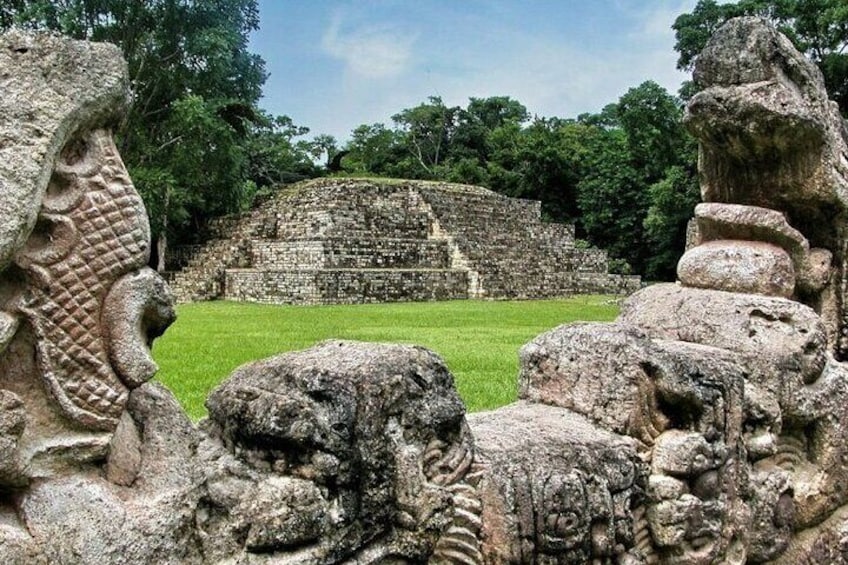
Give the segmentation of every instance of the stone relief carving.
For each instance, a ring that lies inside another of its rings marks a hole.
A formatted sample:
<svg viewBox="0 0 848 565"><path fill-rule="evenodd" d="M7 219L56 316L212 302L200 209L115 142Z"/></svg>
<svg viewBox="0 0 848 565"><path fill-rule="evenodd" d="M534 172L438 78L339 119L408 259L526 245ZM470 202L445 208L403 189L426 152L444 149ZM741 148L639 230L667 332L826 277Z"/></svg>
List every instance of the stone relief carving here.
<svg viewBox="0 0 848 565"><path fill-rule="evenodd" d="M567 564L848 563L848 474L845 469L848 416L848 371L836 358L842 321L842 226L818 223L841 218L840 128L815 70L775 31L756 19L738 19L727 23L710 43L695 74L705 90L692 100L688 121L703 144L704 203L696 209L697 237L679 265L679 283L649 286L627 300L616 323L564 325L539 336L521 350L520 401L496 411L466 415L445 364L432 352L409 346L333 342L245 365L209 396L209 418L194 427L167 389L147 381L156 369L146 345L173 320L172 297L161 279L145 267L150 243L144 210L107 130L127 92L124 66L115 48L14 31L0 38L0 274L0 555L5 563L348 563ZM776 155L802 161L766 171L766 161Z"/></svg>
<svg viewBox="0 0 848 565"><path fill-rule="evenodd" d="M13 429L25 475L38 476L41 467L103 455L127 403L129 390L150 379L156 368L147 348L148 333L157 336L174 319L168 291L162 280L146 266L149 255L150 235L143 203L133 187L108 130L127 92L121 61L113 47L68 43L54 36L37 38L15 33L4 36L3 66L16 72L3 74L3 150L6 155L0 174L3 191L4 226L16 225L19 231L3 240L2 313L0 384L9 399L16 395L28 418ZM77 59L93 68L75 75L67 72ZM33 172L33 178L21 178L24 171Z"/></svg>

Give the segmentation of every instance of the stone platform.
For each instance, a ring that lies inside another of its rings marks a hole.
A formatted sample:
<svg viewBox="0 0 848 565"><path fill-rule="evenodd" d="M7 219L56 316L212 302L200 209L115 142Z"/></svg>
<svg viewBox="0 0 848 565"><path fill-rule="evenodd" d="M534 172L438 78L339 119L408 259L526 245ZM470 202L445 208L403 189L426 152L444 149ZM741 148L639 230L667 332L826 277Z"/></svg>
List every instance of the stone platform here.
<svg viewBox="0 0 848 565"><path fill-rule="evenodd" d="M220 299L271 303L320 304L461 299L467 298L518 299L558 297L584 293L630 294L640 286L639 278L607 274L607 254L601 250L575 248L573 226L541 222L540 202L505 197L480 187L419 181L344 179L319 179L294 185L247 213L218 219L211 226L213 239L194 253L182 270L173 276L171 283L179 302Z"/></svg>

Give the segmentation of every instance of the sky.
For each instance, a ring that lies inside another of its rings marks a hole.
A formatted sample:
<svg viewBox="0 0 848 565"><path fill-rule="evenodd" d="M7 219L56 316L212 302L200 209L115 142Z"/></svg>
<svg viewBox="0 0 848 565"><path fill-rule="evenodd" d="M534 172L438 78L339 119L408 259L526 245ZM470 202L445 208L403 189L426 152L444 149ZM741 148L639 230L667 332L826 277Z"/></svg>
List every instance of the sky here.
<svg viewBox="0 0 848 565"><path fill-rule="evenodd" d="M596 112L645 80L653 80L674 94L687 76L676 69L672 23L679 14L692 11L697 0L259 0L260 30L252 34L249 48L264 58L269 75L260 106L274 115L288 114L296 125L310 127L310 135L331 134L343 143L358 124L392 123L390 116L426 101L429 96L440 96L448 106L466 106L470 97L509 96L525 105L533 116L571 118L585 112Z"/></svg>

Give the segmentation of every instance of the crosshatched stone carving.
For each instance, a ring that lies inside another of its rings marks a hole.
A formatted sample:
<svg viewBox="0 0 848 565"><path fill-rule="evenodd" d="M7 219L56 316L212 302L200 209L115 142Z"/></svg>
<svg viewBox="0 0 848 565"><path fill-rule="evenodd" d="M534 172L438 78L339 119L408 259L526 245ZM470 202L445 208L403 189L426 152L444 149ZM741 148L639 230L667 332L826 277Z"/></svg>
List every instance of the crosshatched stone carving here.
<svg viewBox="0 0 848 565"><path fill-rule="evenodd" d="M147 333L158 334L173 320L170 294L159 278L147 268L151 238L144 207L127 174L109 130L128 92L123 62L112 46L70 43L57 37L11 33L4 36L0 61L8 71L2 77L3 163L0 169L4 226L17 226L18 232L3 238L2 280L3 330L2 388L19 397L28 417L19 433L21 463L33 477L50 471L50 467L104 455L110 437L127 405L129 390L148 380L156 370L147 350ZM131 300L122 289L130 279L147 281ZM122 325L134 331L116 331L104 327L104 315L112 329ZM77 74L70 70L79 63L85 68Z"/></svg>

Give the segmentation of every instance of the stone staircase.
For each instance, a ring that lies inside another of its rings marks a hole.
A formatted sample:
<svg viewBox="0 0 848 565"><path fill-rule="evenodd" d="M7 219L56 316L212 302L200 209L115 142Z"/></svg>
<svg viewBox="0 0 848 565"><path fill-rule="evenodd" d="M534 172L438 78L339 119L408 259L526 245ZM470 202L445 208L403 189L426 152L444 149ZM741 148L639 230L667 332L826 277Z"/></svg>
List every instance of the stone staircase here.
<svg viewBox="0 0 848 565"><path fill-rule="evenodd" d="M213 226L214 237L171 282L179 302L218 298L271 303L319 304L479 298L541 298L583 293L628 293L638 288L639 278L608 275L606 253L596 249L575 249L573 226L542 223L539 202L508 198L479 187L430 182L347 179L320 179L294 185L250 212L218 220Z"/></svg>
<svg viewBox="0 0 848 565"><path fill-rule="evenodd" d="M626 294L637 289L640 283L638 277L626 277L608 274L608 260L605 252L598 249L581 249L574 246L574 226L541 222L541 202L506 197L479 187L459 185L437 185L421 188L420 193L444 232L452 234L452 240L469 265L480 274L480 297L521 299L555 297L567 294L602 293Z"/></svg>
<svg viewBox="0 0 848 565"><path fill-rule="evenodd" d="M267 215L261 208L243 214L225 217L214 223L209 228L214 237L192 255L185 267L171 277L169 283L178 302L190 302L210 300L221 297L224 291L225 271L230 268L247 265L252 239L262 236L263 228L267 229Z"/></svg>

